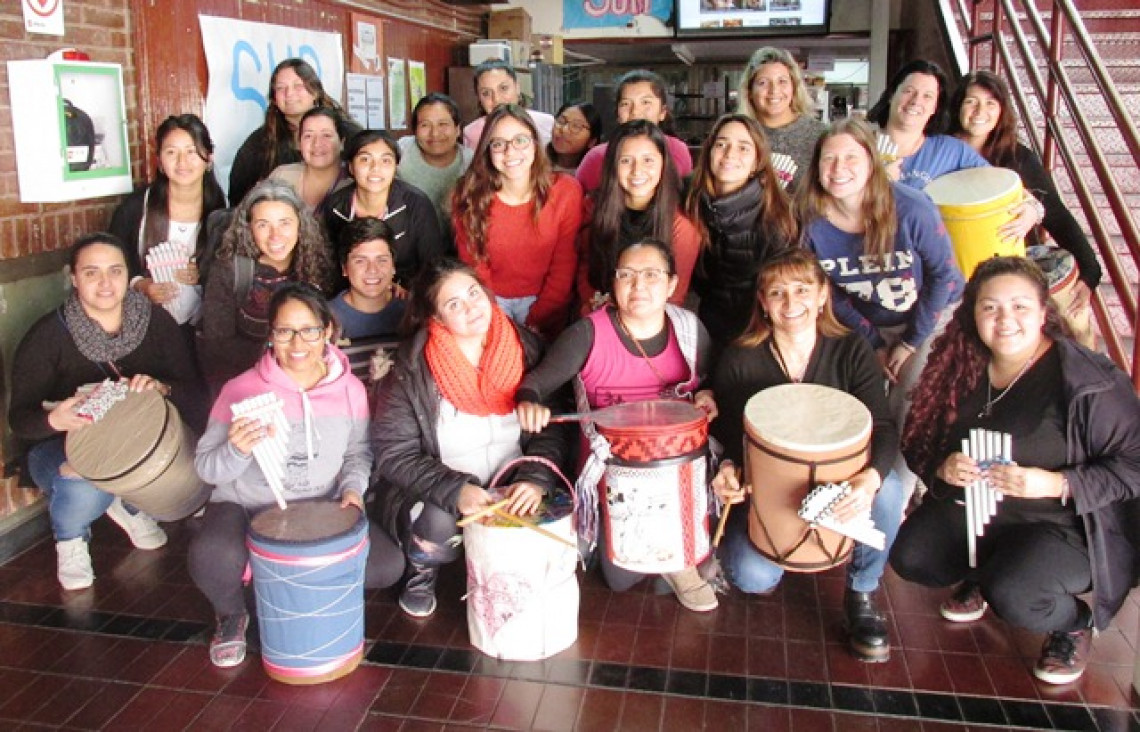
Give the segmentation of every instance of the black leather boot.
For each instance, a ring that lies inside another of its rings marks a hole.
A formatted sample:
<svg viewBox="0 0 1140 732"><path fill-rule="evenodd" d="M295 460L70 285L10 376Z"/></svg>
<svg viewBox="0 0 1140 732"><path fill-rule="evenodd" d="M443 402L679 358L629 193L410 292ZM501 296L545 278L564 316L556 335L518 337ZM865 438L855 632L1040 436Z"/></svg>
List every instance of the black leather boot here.
<svg viewBox="0 0 1140 732"><path fill-rule="evenodd" d="M890 641L886 619L877 609L874 593L858 592L848 589L844 595L845 627L848 638L848 645L853 654L861 661L876 663L889 661L890 652Z"/></svg>

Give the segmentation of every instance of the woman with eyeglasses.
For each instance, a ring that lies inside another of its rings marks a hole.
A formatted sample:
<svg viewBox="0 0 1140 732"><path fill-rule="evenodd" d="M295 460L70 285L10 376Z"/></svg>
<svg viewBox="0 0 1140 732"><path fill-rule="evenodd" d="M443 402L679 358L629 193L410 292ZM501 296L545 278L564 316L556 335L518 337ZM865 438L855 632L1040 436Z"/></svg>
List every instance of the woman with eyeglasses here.
<svg viewBox="0 0 1140 732"><path fill-rule="evenodd" d="M456 248L462 260L474 267L481 280L494 292L498 303L514 321L530 326L549 338L560 332L567 322L577 261L575 242L582 216L582 192L573 177L551 171L549 161L537 141L537 131L526 110L514 105L499 105L488 116L470 168L457 185L452 204Z"/></svg>
<svg viewBox="0 0 1140 732"><path fill-rule="evenodd" d="M602 118L592 104L586 103L564 104L555 117L551 142L547 147L547 154L551 160L555 171L573 174L588 151L601 141L602 131Z"/></svg>
<svg viewBox="0 0 1140 732"><path fill-rule="evenodd" d="M668 301L679 306L684 304L700 245L698 231L681 210L680 184L671 161L667 138L656 124L645 120L633 120L623 124L616 130L607 146L601 185L587 203L584 215L589 218L589 226L584 228L579 243L579 267L577 286L582 314L587 314L605 303L611 296L612 274L616 266L617 254L626 244L648 238L660 241L670 248L676 261L677 284Z"/></svg>
<svg viewBox="0 0 1140 732"><path fill-rule="evenodd" d="M611 277L612 302L571 325L557 340L542 363L524 379L517 393L520 424L529 432L542 432L548 425L552 414L546 403L565 385L574 379L580 410L597 409L617 404L665 398L690 400L708 413L710 420L717 415L711 391L699 390L708 364L709 337L694 313L667 302L679 284L672 250L659 240L645 239L626 243L618 253ZM684 607L699 613L717 608L716 595L695 567L663 576ZM615 591L627 591L646 576L614 565L605 550L600 550L601 562L607 584ZM586 491L596 490L596 485L588 485Z"/></svg>
<svg viewBox="0 0 1140 732"><path fill-rule="evenodd" d="M558 428L536 436L522 431L515 413L515 393L523 376L539 362L545 349L540 336L510 320L471 267L451 258L432 261L417 279L411 293L405 325L410 334L378 389L371 436L376 456L376 477L380 485L378 505L384 526L402 539L411 571L398 603L403 611L414 617L429 617L437 607L435 588L439 567L460 557L457 520L493 504L498 499L489 492L491 478L509 461L522 456L540 457L562 466L568 451L568 441ZM500 489L511 513L522 516L534 515L559 482L547 466L528 461L511 470Z"/></svg>
<svg viewBox="0 0 1140 732"><path fill-rule="evenodd" d="M250 417L233 418L231 406L252 397L272 394L281 400L288 432L282 443L288 456L281 482L285 501L326 500L364 512L364 497L369 485L372 456L368 433L370 419L366 389L350 371L347 357L331 342L337 323L322 293L304 283L289 283L275 292L268 306L268 342L258 364L226 383L212 409L208 426L197 447L195 465L202 480L215 486L197 534L190 543L188 558L191 577L213 606L217 625L209 647L209 658L216 667L232 667L244 661L249 617L242 580L250 556L246 544L250 521L258 511L275 505L274 493L252 452L265 439L281 439L274 429ZM369 529L370 545L364 580L366 588L382 588L397 582L404 569L403 553L374 522Z"/></svg>

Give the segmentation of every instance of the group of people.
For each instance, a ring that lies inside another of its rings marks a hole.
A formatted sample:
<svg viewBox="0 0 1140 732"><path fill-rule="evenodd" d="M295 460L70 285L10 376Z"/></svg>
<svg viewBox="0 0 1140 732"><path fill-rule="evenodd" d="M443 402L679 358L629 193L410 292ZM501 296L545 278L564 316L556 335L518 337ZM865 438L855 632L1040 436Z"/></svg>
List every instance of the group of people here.
<svg viewBox="0 0 1140 732"><path fill-rule="evenodd" d="M201 479L214 487L189 547L190 572L218 617L209 657L219 667L242 662L249 615L242 589L250 519L275 499L253 449L276 429L232 414L231 405L264 393L280 398L287 425L285 499L331 499L372 519L365 586L386 587L404 579L398 605L415 618L435 612L438 568L458 557L459 520L503 501L511 514L534 517L561 490L558 472L580 473L579 488L599 489L599 434L588 420L578 432L552 416L662 398L687 400L704 413L724 450L710 484L723 507L765 497L742 470L744 405L752 394L782 383L818 384L850 393L866 406L874 421L869 457L834 510L840 520L868 513L885 536L885 549L857 545L848 569L844 603L848 646L863 661L884 661L890 654L889 626L875 598L888 561L907 580L956 589L941 611L950 622L975 621L986 610L1048 636L1035 671L1044 682L1063 683L1081 676L1094 629L1106 627L1136 580L1140 460L1140 403L1123 373L1072 338L1101 275L1095 256L1033 153L1017 142L1005 82L986 71L965 76L952 98L941 70L925 61L906 65L869 116L824 126L811 115L798 65L785 51L766 48L755 53L741 81L741 110L717 121L696 156L671 133L666 84L652 71L631 71L617 81L617 128L603 143L598 112L589 104L566 105L553 116L522 107L513 68L493 60L476 68L475 87L484 115L463 128L454 102L435 92L416 104L409 138L355 127L301 59L286 60L273 73L265 123L240 147L230 180L230 210L215 177L210 133L195 115L172 116L158 128L156 180L118 207L108 232L86 236L72 245L69 299L33 326L15 354L10 422L27 443L30 475L48 497L61 586L72 591L93 584L89 526L105 512L142 550L161 547L166 537L157 522L83 478L68 465L63 438L90 423L76 413L79 387L111 377L168 396L200 438L194 463ZM1013 167L1032 195L1015 207L1001 235L1019 238L1043 228L1077 260L1082 287L1062 314L1039 267L1024 257L995 257L964 278L937 209L920 189L944 172L989 164ZM730 582L746 593L769 592L784 570L750 543L744 512L734 512L718 552ZM982 479L1008 497L968 566L962 487ZM686 609L715 610L718 598L699 565L661 575ZM977 426L1013 435L1011 463L981 463L961 450L962 436ZM145 257L159 242L181 242L193 253L169 282L156 282ZM602 573L611 589L624 592L646 576L613 563L605 523L596 536ZM372 337L400 345L357 370L340 346ZM904 510L918 478L930 489L905 522ZM775 153L794 160L794 171L772 164ZM890 137L895 152L885 161L880 137Z"/></svg>

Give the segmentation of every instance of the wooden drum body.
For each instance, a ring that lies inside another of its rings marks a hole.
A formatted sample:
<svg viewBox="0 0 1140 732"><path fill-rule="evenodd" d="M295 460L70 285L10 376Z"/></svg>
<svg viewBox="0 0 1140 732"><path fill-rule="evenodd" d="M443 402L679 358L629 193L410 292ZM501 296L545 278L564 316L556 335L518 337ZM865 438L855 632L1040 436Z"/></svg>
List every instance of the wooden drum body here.
<svg viewBox="0 0 1140 732"><path fill-rule="evenodd" d="M616 414L597 424L598 431L610 442L612 456L606 466L603 509L609 558L615 566L642 573L655 574L676 572L700 564L712 550L708 522L708 503L706 459L708 434L708 423L705 413L688 402L655 400L623 405Z"/></svg>
<svg viewBox="0 0 1140 732"><path fill-rule="evenodd" d="M806 495L820 484L843 481L863 469L868 463L872 421L869 410L855 397L833 388L811 384L785 384L766 389L753 396L746 405L744 415L746 467L747 479L752 486L749 532L750 539L762 555L789 571L816 572L835 566L847 559L853 546L851 539L825 528L812 526L799 517L798 512Z"/></svg>
<svg viewBox="0 0 1140 732"><path fill-rule="evenodd" d="M368 520L355 507L341 508L337 501L292 502L285 510L275 507L263 510L253 518L247 538L259 621L263 665L268 676L284 683L303 685L321 683L339 678L353 671L362 659L364 643L364 574L369 551Z"/></svg>
<svg viewBox="0 0 1140 732"><path fill-rule="evenodd" d="M182 421L175 407L155 390L142 392L129 392L125 399L115 404L100 420L89 426L68 433L65 444L68 462L78 473L104 491L114 494L158 520L171 521L182 519L198 510L208 499L210 488L198 478L194 465L196 437Z"/></svg>
<svg viewBox="0 0 1140 732"><path fill-rule="evenodd" d="M948 233L951 239L959 266L966 278L970 277L979 263L995 256L1026 256L1025 241L1003 242L998 233L999 228L1011 220L1009 210L1022 200L1023 192L1021 180L1017 173L1009 169L993 167L979 167L954 172L935 179L924 190L939 208Z"/></svg>

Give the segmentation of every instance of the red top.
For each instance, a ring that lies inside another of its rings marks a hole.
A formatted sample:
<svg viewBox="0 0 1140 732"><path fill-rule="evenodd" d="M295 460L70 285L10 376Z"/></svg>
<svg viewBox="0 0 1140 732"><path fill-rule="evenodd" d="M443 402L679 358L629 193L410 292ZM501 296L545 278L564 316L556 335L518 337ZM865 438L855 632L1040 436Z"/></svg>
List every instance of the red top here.
<svg viewBox="0 0 1140 732"><path fill-rule="evenodd" d="M505 204L495 195L489 208L484 260L475 262L468 235L457 215L453 215L456 248L461 259L474 267L477 273L496 295L505 298L538 296L525 323L549 337L558 333L566 323L577 263L576 239L582 216L582 190L573 177L555 173L548 198L539 215L537 225L534 218L534 200L516 206Z"/></svg>
<svg viewBox="0 0 1140 732"><path fill-rule="evenodd" d="M602 143L589 150L577 168L576 176L584 191L590 193L596 190L600 185L605 154L609 143ZM681 140L671 135L665 135L670 156L679 178L683 179L692 172L693 166L691 154L687 145Z"/></svg>

